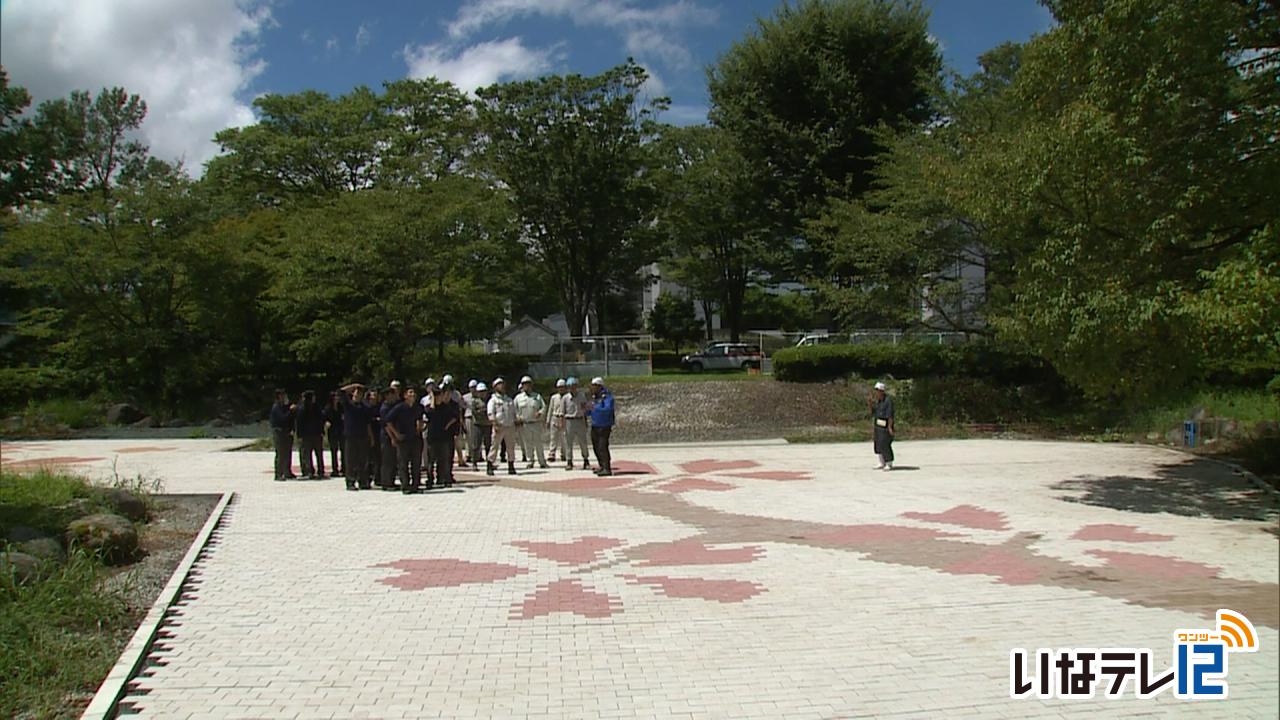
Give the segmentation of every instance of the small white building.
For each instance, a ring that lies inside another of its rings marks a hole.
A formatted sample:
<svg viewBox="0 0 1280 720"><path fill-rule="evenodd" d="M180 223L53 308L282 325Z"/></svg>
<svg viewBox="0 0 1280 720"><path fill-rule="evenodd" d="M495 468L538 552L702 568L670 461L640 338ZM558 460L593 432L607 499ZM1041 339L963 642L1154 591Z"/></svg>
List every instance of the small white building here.
<svg viewBox="0 0 1280 720"><path fill-rule="evenodd" d="M548 352L562 336L553 328L526 315L519 321L507 326L496 337L497 344L502 350L516 354L541 356Z"/></svg>

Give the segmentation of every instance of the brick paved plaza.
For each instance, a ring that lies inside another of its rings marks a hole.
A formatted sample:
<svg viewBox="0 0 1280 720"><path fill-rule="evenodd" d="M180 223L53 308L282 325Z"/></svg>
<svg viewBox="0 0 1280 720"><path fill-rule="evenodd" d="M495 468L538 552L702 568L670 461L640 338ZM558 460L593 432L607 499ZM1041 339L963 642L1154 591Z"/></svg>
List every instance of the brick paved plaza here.
<svg viewBox="0 0 1280 720"><path fill-rule="evenodd" d="M162 477L166 493L236 492L222 525L122 710L146 717L326 718L613 717L818 718L896 716L951 717L1166 716L1274 718L1280 698L1280 562L1274 501L1225 466L1150 447L980 440L898 443L899 470L877 473L869 446L770 443L616 448L615 478L561 470L526 471L517 478L461 473L462 487L418 496L344 491L341 479L272 483L269 452L225 452L235 441L194 440L137 442L91 441L5 444L5 464L57 461L90 474ZM1212 627L1218 607L1243 612L1258 630L1258 652L1229 654L1229 700L1189 703L1167 691L1155 699L1009 699L1010 648L1152 648L1158 670L1170 667L1175 629Z"/></svg>

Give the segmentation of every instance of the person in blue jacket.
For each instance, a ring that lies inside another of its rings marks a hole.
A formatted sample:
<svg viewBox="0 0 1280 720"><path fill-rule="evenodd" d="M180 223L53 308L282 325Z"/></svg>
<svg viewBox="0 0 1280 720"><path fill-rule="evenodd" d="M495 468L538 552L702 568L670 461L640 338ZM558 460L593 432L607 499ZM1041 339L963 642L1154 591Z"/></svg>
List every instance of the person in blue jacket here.
<svg viewBox="0 0 1280 720"><path fill-rule="evenodd" d="M613 394L605 387L603 377L594 377L591 382L593 403L589 416L591 427L591 441L599 467L595 470L595 474L603 477L612 475L611 458L609 445L611 432L616 420Z"/></svg>

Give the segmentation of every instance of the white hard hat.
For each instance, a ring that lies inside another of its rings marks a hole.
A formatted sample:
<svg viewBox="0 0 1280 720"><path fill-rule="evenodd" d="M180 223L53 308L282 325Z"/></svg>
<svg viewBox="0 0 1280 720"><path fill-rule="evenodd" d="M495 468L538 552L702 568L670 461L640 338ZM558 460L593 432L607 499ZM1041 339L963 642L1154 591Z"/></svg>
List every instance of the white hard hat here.
<svg viewBox="0 0 1280 720"><path fill-rule="evenodd" d="M521 384L527 383L531 383L534 381L533 380L530 376L526 375L521 378L520 383Z"/></svg>
<svg viewBox="0 0 1280 720"><path fill-rule="evenodd" d="M874 386L874 389L878 390L883 391L887 390L887 385L883 382L877 381Z"/></svg>
<svg viewBox="0 0 1280 720"><path fill-rule="evenodd" d="M487 391L488 387L485 383L479 382L475 387L475 391Z"/></svg>
<svg viewBox="0 0 1280 720"><path fill-rule="evenodd" d="M424 383L424 385L435 385L437 381L433 378L428 377Z"/></svg>
<svg viewBox="0 0 1280 720"><path fill-rule="evenodd" d="M495 386L499 384L504 384L505 380L501 377L496 377L492 382L491 384Z"/></svg>
<svg viewBox="0 0 1280 720"><path fill-rule="evenodd" d="M442 378L442 384L451 384L455 381L451 374L445 374Z"/></svg>
<svg viewBox="0 0 1280 720"><path fill-rule="evenodd" d="M469 380L468 385L469 388L476 388L479 383L475 378Z"/></svg>
<svg viewBox="0 0 1280 720"><path fill-rule="evenodd" d="M599 376L592 378L591 383L593 385L599 385L604 386L604 379Z"/></svg>
<svg viewBox="0 0 1280 720"><path fill-rule="evenodd" d="M567 382L563 379L558 379L556 382L555 386L558 387L565 387Z"/></svg>

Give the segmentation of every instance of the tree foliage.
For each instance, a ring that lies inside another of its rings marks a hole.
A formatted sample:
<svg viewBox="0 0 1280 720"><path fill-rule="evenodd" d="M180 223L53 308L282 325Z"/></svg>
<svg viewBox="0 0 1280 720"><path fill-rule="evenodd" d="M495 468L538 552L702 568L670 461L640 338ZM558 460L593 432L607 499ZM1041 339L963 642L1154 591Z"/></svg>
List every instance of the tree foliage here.
<svg viewBox="0 0 1280 720"><path fill-rule="evenodd" d="M701 336L701 328L691 301L672 293L665 293L659 296L647 319L647 325L650 332L659 339L671 343L673 347L678 349L682 344L695 341Z"/></svg>
<svg viewBox="0 0 1280 720"><path fill-rule="evenodd" d="M651 181L649 144L657 132L653 112L665 106L665 99L642 101L638 93L647 76L643 68L630 61L596 76L550 75L534 80L496 85L478 90L477 117L484 143L485 165L507 188L534 261L550 269L572 334L583 332L589 311L599 310L598 299L621 280L631 280L642 265L653 258L655 247L649 230L655 209L655 190Z"/></svg>
<svg viewBox="0 0 1280 720"><path fill-rule="evenodd" d="M1181 385L1230 352L1277 358L1275 227L1280 189L1274 181L1280 166L1275 128L1280 127L1280 85L1277 81L1280 18L1266 2L1124 0L1119 2L1064 0L1050 4L1060 24L1028 45L1011 91L1018 117L975 145L947 186L956 204L985 228L989 241L1015 258L1011 302L994 320L1005 336L1047 357L1070 379L1094 393L1138 396Z"/></svg>
<svg viewBox="0 0 1280 720"><path fill-rule="evenodd" d="M870 186L875 156L881 149L873 130L882 123L896 129L921 124L932 116L931 99L942 64L938 48L929 40L926 11L920 3L885 0L804 0L784 3L773 17L760 20L756 32L734 44L709 71L712 122L730 131L759 176L763 200L774 207L786 229L796 230L803 219L817 214L829 197L856 198Z"/></svg>

